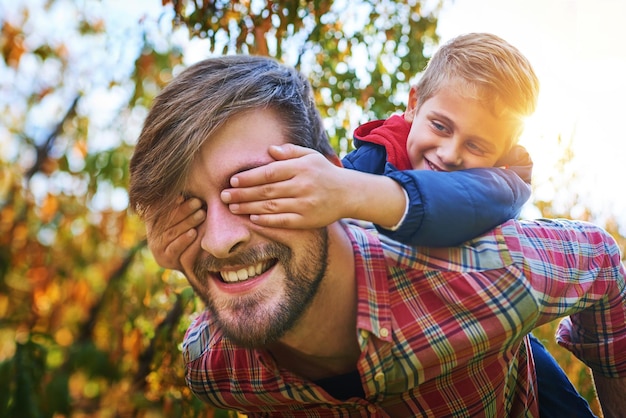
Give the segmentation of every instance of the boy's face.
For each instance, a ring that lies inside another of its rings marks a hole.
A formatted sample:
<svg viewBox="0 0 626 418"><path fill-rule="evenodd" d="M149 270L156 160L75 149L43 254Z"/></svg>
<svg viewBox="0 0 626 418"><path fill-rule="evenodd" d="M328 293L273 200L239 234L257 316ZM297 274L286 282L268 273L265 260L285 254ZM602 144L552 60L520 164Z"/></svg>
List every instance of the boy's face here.
<svg viewBox="0 0 626 418"><path fill-rule="evenodd" d="M417 91L414 86L411 90L405 118L412 125L407 141L407 151L413 168L441 171L451 171L463 169L483 167L492 167L505 152L516 130L510 119L496 117L478 100L465 97L453 83L440 90L418 108L417 103Z"/></svg>

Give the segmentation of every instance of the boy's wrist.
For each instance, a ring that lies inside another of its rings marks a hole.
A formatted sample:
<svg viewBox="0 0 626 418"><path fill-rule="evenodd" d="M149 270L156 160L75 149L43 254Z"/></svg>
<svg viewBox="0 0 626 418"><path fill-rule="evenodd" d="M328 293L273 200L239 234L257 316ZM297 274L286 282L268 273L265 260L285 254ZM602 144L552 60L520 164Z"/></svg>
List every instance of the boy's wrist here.
<svg viewBox="0 0 626 418"><path fill-rule="evenodd" d="M345 218L351 218L358 219L359 208L362 203L362 196L354 192L356 188L363 184L362 172L350 169L341 168L337 171L338 175L335 182L338 187L338 191L335 200L336 202L335 207L337 210L338 220Z"/></svg>
<svg viewBox="0 0 626 418"><path fill-rule="evenodd" d="M356 172L350 183L351 187L346 191L348 198L343 202L350 210L345 217L371 222L385 229L399 227L406 216L409 201L407 193L403 186L393 179L383 175Z"/></svg>

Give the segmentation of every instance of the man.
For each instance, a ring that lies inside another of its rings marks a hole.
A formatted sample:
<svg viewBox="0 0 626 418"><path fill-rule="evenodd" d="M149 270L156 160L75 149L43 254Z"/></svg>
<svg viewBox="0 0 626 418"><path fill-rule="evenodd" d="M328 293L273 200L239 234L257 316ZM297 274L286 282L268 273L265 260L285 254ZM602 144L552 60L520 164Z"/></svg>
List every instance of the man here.
<svg viewBox="0 0 626 418"><path fill-rule="evenodd" d="M562 221L507 222L488 233L457 248L434 249L409 247L378 235L371 226L340 221L321 229L289 230L266 228L253 224L247 216L234 215L219 197L234 174L272 162L269 146L294 144L312 148L337 161L327 141L307 83L298 73L269 59L254 57L223 57L200 62L182 73L160 94L148 116L131 163L130 205L152 225L174 207L180 194L202 200L207 214L196 240L181 257L182 270L208 308L189 329L184 345L188 384L199 397L217 407L240 410L251 415L326 416L537 416L534 366L522 338L535 327L559 317L572 316L560 329L560 342L592 367L603 406L607 412L625 410L626 341L625 274L615 242L601 229L587 223Z"/></svg>

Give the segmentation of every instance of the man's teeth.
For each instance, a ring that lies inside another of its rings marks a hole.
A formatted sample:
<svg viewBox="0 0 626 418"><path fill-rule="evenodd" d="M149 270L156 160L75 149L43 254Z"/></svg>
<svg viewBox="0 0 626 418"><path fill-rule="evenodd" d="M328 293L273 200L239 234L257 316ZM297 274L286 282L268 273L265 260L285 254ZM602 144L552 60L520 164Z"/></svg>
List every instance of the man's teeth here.
<svg viewBox="0 0 626 418"><path fill-rule="evenodd" d="M429 166L432 169L430 170L437 171L441 171L436 166L429 161L427 159L427 162Z"/></svg>
<svg viewBox="0 0 626 418"><path fill-rule="evenodd" d="M232 283L240 281L244 281L256 276L264 272L267 268L269 264L266 262L261 262L254 265L234 271L224 271L220 272L221 277L225 282Z"/></svg>

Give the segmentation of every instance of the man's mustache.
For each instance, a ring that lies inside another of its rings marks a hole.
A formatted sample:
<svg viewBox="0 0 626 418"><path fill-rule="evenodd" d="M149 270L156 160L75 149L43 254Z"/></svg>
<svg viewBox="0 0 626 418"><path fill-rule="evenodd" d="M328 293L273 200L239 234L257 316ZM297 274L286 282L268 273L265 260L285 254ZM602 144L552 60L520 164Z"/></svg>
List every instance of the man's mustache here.
<svg viewBox="0 0 626 418"><path fill-rule="evenodd" d="M256 248L250 249L227 258L218 258L206 253L196 258L194 262L193 269L194 274L198 277L204 276L207 272L215 272L236 266L247 266L256 264L260 262L275 259L279 261L285 261L289 259L291 255L291 249L283 244L273 242L266 245L262 248Z"/></svg>

